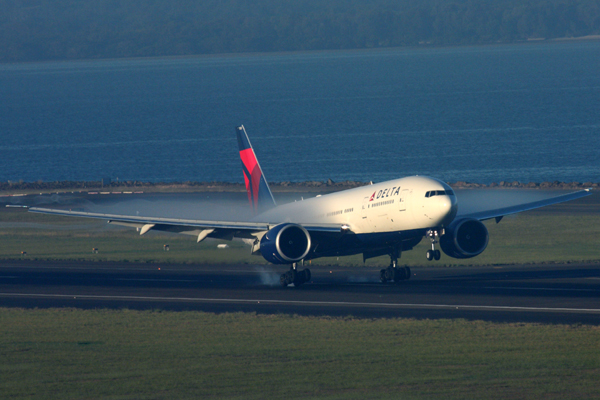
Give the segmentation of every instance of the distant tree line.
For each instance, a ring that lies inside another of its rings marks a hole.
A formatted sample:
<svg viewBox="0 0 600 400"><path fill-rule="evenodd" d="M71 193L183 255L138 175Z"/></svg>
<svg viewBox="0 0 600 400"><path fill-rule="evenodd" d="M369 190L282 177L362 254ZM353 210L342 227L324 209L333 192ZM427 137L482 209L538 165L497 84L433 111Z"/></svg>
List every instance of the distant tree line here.
<svg viewBox="0 0 600 400"><path fill-rule="evenodd" d="M600 34L600 0L208 0L0 0L0 62L43 60L188 55L199 54L391 47L399 46L477 44L523 41L532 38L552 38L575 37Z"/></svg>

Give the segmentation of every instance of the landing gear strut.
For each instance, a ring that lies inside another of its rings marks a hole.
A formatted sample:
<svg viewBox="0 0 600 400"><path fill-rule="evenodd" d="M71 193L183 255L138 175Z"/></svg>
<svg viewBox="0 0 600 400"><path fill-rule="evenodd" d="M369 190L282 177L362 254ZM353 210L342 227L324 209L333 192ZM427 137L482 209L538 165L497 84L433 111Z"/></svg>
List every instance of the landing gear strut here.
<svg viewBox="0 0 600 400"><path fill-rule="evenodd" d="M440 236L438 231L436 230L428 230L426 234L426 235L429 239L431 242L431 250L428 250L426 254L426 258L430 261L434 259L437 260L435 261L440 260L441 256L441 252L440 251L435 249L435 244L438 243L439 239Z"/></svg>
<svg viewBox="0 0 600 400"><path fill-rule="evenodd" d="M411 276L411 272L409 266L401 267L397 266L397 261L400 256L400 251L395 250L390 254L391 262L388 268L380 270L380 282L385 283L393 281L397 284L404 280L408 280Z"/></svg>
<svg viewBox="0 0 600 400"><path fill-rule="evenodd" d="M311 271L307 268L303 270L297 270L297 263L293 263L290 267L290 270L280 276L280 282L283 287L287 287L289 285L293 283L296 288L311 280Z"/></svg>

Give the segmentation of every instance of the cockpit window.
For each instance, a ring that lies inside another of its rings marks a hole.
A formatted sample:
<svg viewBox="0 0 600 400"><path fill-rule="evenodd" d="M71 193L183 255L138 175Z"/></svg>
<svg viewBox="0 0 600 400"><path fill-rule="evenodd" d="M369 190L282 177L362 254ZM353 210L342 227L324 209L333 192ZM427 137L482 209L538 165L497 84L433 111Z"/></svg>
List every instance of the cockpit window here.
<svg viewBox="0 0 600 400"><path fill-rule="evenodd" d="M454 196L454 192L451 190L437 190L435 191L428 191L425 196L427 198L435 196L442 195Z"/></svg>

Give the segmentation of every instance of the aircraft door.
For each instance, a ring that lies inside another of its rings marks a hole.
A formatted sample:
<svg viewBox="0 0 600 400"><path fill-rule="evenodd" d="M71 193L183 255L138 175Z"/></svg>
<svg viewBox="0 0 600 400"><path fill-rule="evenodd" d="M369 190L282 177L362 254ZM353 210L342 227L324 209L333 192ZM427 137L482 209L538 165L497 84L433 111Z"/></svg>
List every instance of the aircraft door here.
<svg viewBox="0 0 600 400"><path fill-rule="evenodd" d="M409 189L405 189L401 191L399 202L400 200L399 209L401 211L406 211L409 198L410 194L410 190Z"/></svg>
<svg viewBox="0 0 600 400"><path fill-rule="evenodd" d="M367 219L367 210L369 207L369 201L370 197L368 196L366 197L364 197L362 205L361 214L363 221Z"/></svg>

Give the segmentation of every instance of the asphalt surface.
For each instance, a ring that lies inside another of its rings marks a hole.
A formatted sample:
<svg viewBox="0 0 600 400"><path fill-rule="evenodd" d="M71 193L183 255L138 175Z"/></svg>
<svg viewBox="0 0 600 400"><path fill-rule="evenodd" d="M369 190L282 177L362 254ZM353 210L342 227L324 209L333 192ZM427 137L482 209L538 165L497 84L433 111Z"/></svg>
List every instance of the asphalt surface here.
<svg viewBox="0 0 600 400"><path fill-rule="evenodd" d="M279 313L322 316L351 316L363 318L460 318L501 322L533 322L559 324L587 324L600 325L600 264L531 265L455 268L413 268L411 280L397 284L382 284L378 281L379 270L370 268L311 267L313 281L299 288L279 286L279 276L286 268L271 266L234 265L171 265L92 262L45 262L24 260L3 262L0 266L0 307L45 308L49 307L158 309L163 310L199 310L211 312L236 312Z"/></svg>

